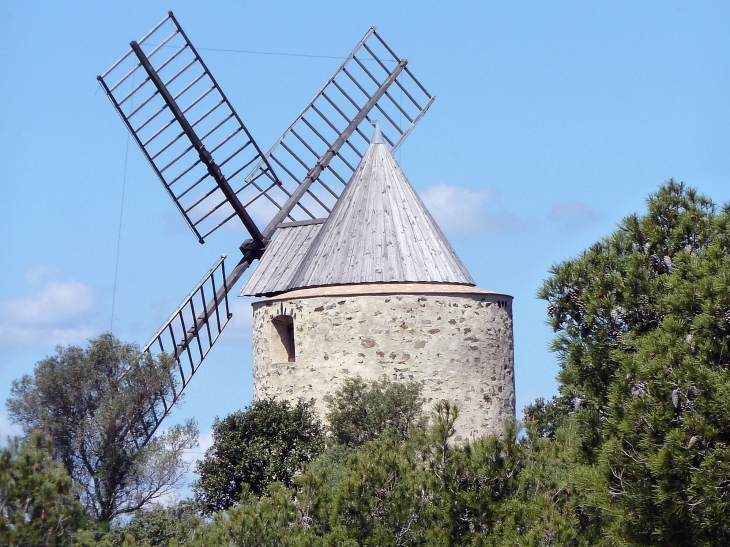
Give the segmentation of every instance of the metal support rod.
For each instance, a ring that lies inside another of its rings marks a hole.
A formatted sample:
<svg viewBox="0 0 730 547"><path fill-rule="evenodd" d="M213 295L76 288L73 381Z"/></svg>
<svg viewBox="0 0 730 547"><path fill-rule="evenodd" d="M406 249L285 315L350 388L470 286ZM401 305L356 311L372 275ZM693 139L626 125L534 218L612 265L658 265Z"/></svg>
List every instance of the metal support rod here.
<svg viewBox="0 0 730 547"><path fill-rule="evenodd" d="M272 219L263 231L263 236L268 239L276 231L277 227L288 215L309 188L336 155L342 146L365 118L393 82L407 65L407 61L403 58L389 76L371 97L323 156L317 162L283 205L280 210Z"/></svg>
<svg viewBox="0 0 730 547"><path fill-rule="evenodd" d="M436 98L436 96L434 95L430 97L427 103L411 123L391 149L391 153L394 153L396 149L400 146L421 118L424 115Z"/></svg>
<svg viewBox="0 0 730 547"><path fill-rule="evenodd" d="M200 158L228 201L255 241L262 247L264 246L264 238L252 219L243 206L213 158L183 114L180 108L145 55L136 41L132 41L130 45L143 67L158 90L198 154Z"/></svg>

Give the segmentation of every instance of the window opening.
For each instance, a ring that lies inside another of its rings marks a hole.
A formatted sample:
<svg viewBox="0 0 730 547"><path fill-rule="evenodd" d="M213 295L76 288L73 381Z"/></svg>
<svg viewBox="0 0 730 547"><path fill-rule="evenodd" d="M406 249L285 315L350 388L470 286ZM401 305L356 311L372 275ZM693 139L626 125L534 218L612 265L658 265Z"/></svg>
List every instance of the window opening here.
<svg viewBox="0 0 730 547"><path fill-rule="evenodd" d="M272 333L271 348L272 358L274 362L295 362L296 358L295 351L295 338L293 317L286 315L276 317L272 321Z"/></svg>

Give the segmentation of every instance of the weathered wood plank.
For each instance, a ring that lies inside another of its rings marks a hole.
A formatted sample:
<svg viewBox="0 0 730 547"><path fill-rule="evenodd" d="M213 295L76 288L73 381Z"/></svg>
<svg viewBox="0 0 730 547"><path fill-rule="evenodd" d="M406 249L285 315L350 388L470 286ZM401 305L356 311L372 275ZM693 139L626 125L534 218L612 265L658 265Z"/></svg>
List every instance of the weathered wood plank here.
<svg viewBox="0 0 730 547"><path fill-rule="evenodd" d="M473 280L386 146L381 144L371 144L325 223L284 223L241 292L246 295L272 295L297 288L364 283L411 282L451 283L474 285Z"/></svg>
<svg viewBox="0 0 730 547"><path fill-rule="evenodd" d="M323 223L304 223L281 228L265 252L256 268L244 285L239 295L256 296L279 293L287 290L294 275L309 246L322 227Z"/></svg>
<svg viewBox="0 0 730 547"><path fill-rule="evenodd" d="M314 239L291 282L289 288L341 284L383 282L435 282L475 284L385 145L374 144L369 147L327 221Z"/></svg>

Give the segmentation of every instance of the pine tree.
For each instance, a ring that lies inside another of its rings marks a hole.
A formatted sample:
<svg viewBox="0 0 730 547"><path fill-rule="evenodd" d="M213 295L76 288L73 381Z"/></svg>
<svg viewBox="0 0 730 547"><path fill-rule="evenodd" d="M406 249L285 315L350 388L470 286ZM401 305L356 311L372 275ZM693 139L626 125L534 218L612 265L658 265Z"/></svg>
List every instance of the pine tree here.
<svg viewBox="0 0 730 547"><path fill-rule="evenodd" d="M71 479L61 464L53 460L47 441L38 433L34 433L27 440L21 441L17 439L10 440L9 446L0 450L0 546L58 546L74 544L73 537L81 515L81 506L73 496Z"/></svg>
<svg viewBox="0 0 730 547"><path fill-rule="evenodd" d="M548 300L550 321L557 334L553 346L561 361L560 399L573 401L572 408L563 406L563 427L577 427L581 452L577 463L590 463L605 478L606 490L596 489L586 501L594 516L604 521L604 533L634 545L726 545L730 536L730 451L730 413L726 407L730 390L730 328L725 315L730 306L730 212L726 206L720 213L713 203L682 184L670 181L648 199L648 214L627 216L613 235L597 243L577 258L553 267L538 296ZM538 421L546 412L534 406L530 409Z"/></svg>

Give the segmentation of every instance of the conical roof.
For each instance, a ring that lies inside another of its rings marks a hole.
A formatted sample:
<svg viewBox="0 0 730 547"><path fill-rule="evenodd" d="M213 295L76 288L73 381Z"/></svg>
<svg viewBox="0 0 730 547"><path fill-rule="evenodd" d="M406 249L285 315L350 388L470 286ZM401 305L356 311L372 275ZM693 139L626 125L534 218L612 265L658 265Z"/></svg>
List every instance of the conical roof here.
<svg viewBox="0 0 730 547"><path fill-rule="evenodd" d="M396 282L429 282L475 284L383 141L377 128L370 145L330 215L313 241L290 283L290 288L359 283Z"/></svg>
<svg viewBox="0 0 730 547"><path fill-rule="evenodd" d="M306 287L371 283L448 283L474 286L474 282L388 149L377 126L371 143L328 218L305 222L283 223L251 276L241 290L240 295L270 295Z"/></svg>

